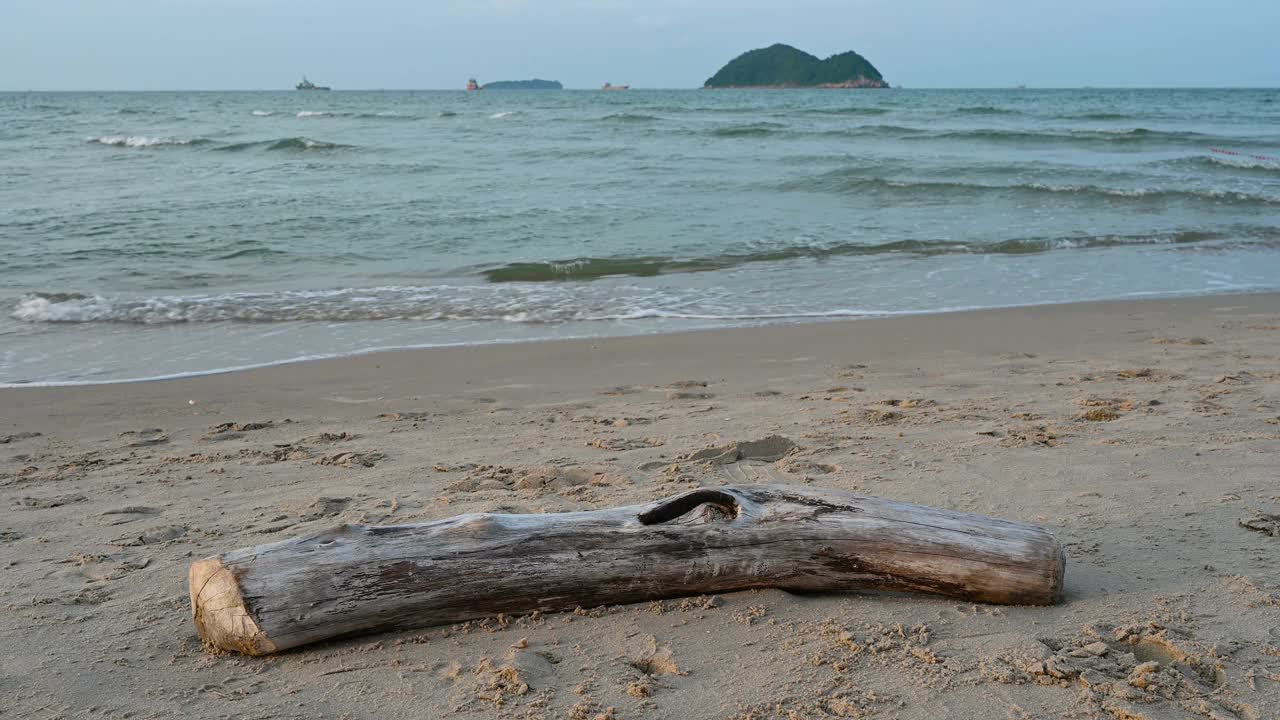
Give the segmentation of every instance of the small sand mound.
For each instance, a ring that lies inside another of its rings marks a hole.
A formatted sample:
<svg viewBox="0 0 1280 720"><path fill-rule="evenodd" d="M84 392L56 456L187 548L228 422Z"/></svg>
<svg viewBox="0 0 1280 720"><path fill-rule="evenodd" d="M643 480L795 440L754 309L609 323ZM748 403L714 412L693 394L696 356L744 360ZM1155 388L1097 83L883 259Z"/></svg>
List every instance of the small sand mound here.
<svg viewBox="0 0 1280 720"><path fill-rule="evenodd" d="M727 445L703 449L679 459L683 461L704 462L715 465L723 465L743 461L775 462L782 459L796 449L797 445L788 438L778 435L772 435L760 440L734 442Z"/></svg>
<svg viewBox="0 0 1280 720"><path fill-rule="evenodd" d="M1238 525L1243 528L1257 532L1260 532L1271 537L1280 537L1280 515L1275 514L1258 512L1252 518L1242 519L1238 520Z"/></svg>
<svg viewBox="0 0 1280 720"><path fill-rule="evenodd" d="M316 465L324 465L351 468L361 467L370 468L375 466L377 462L383 459L383 455L376 452L344 452L333 455L322 457L316 461Z"/></svg>

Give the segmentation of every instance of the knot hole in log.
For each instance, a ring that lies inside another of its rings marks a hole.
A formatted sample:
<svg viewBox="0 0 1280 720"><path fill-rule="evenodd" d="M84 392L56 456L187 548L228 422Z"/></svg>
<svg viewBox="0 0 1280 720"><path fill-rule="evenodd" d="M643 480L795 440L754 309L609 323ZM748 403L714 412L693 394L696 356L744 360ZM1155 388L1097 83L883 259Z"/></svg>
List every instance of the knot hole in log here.
<svg viewBox="0 0 1280 720"><path fill-rule="evenodd" d="M639 515L640 522L644 525L669 524L698 524L729 521L738 517L742 510L737 498L728 493L712 489L700 489L671 499Z"/></svg>

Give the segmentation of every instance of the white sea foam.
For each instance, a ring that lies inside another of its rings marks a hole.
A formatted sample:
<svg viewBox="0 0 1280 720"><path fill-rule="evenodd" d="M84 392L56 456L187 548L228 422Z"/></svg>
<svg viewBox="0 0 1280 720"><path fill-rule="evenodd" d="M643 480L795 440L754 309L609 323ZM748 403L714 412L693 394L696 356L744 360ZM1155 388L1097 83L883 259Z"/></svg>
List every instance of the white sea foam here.
<svg viewBox="0 0 1280 720"><path fill-rule="evenodd" d="M505 111L496 113L490 116L490 119L501 119L515 115L517 113L514 111Z"/></svg>
<svg viewBox="0 0 1280 720"><path fill-rule="evenodd" d="M94 142L104 145L122 147L138 148L169 145L184 145L191 144L191 140L178 139L159 137L114 135L115 136L103 136L89 139L89 142Z"/></svg>
<svg viewBox="0 0 1280 720"><path fill-rule="evenodd" d="M330 115L331 113L323 111L302 111L297 113L296 117L300 118L321 117Z"/></svg>
<svg viewBox="0 0 1280 720"><path fill-rule="evenodd" d="M268 117L272 116L276 114L274 111L270 111L254 110L251 115L258 117Z"/></svg>

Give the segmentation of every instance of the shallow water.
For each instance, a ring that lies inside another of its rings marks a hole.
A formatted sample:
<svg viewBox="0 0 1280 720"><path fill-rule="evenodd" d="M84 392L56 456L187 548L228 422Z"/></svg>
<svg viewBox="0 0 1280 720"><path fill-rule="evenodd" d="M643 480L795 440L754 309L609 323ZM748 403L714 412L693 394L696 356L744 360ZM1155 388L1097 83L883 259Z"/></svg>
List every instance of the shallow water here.
<svg viewBox="0 0 1280 720"><path fill-rule="evenodd" d="M1280 90L894 91L780 91L184 93L0 93L0 382L94 381L165 376L394 347L648 332L810 318L1280 288Z"/></svg>

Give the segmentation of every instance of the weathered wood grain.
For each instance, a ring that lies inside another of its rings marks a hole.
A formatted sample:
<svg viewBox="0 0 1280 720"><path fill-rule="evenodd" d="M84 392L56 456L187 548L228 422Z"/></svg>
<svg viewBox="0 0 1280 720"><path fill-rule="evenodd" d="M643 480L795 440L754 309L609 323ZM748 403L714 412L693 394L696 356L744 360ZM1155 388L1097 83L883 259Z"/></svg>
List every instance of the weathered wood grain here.
<svg viewBox="0 0 1280 720"><path fill-rule="evenodd" d="M501 613L547 611L757 588L820 591L880 590L931 593L975 602L1034 605L1053 604L1061 598L1065 565L1064 551L1050 532L1023 524L822 489L777 484L698 489L645 505L575 513L531 515L469 514L431 523L383 527L346 525L305 537L239 550L194 563L189 576L194 622L201 637L214 648L260 656L343 635L456 622Z"/></svg>

